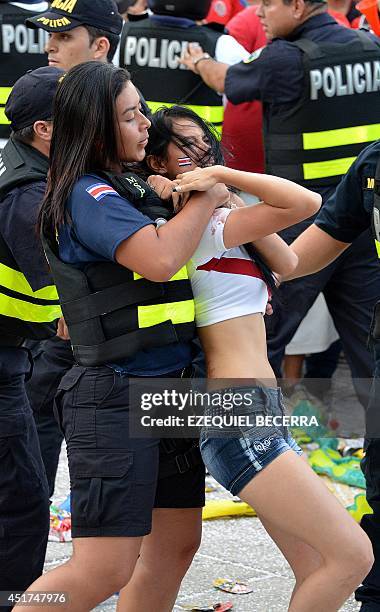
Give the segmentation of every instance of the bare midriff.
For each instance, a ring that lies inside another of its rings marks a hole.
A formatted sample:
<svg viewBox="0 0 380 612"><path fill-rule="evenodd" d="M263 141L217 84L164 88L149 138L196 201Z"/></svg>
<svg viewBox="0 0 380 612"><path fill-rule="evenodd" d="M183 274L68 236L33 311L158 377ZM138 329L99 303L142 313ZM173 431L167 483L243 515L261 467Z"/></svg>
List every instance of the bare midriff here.
<svg viewBox="0 0 380 612"><path fill-rule="evenodd" d="M266 332L262 313L242 316L208 326L198 328L198 333L205 354L207 367L207 375L209 379L256 379L258 384L273 387L277 386L276 379L267 357Z"/></svg>

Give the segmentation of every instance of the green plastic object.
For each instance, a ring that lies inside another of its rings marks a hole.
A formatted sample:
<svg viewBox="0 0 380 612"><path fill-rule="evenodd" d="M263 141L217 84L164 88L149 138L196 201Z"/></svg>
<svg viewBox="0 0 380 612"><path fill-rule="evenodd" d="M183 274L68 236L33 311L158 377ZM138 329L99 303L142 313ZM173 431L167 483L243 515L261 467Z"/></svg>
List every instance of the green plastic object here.
<svg viewBox="0 0 380 612"><path fill-rule="evenodd" d="M355 496L353 504L347 507L348 511L355 520L355 521L360 522L364 514L372 514L373 512L372 508L368 504L366 497L364 493L360 493Z"/></svg>
<svg viewBox="0 0 380 612"><path fill-rule="evenodd" d="M335 481L352 486L365 489L365 480L360 468L360 459L355 457L342 457L339 452L331 448L319 449L311 452L308 458L311 467L319 474L326 475Z"/></svg>

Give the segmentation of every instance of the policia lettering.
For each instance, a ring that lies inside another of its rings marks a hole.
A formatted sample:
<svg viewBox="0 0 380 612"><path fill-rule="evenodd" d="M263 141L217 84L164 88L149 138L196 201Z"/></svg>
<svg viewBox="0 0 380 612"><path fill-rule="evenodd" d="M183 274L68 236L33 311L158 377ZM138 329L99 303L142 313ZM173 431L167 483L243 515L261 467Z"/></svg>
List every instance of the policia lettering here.
<svg viewBox="0 0 380 612"><path fill-rule="evenodd" d="M340 66L327 67L322 70L310 70L311 100L317 100L320 91L327 97L340 96L359 94L366 92L375 92L380 90L380 61L377 60L372 62L348 64L343 68Z"/></svg>
<svg viewBox="0 0 380 612"><path fill-rule="evenodd" d="M36 9L28 10L10 3L0 3L0 139L7 139L10 135L9 122L5 115L4 108L12 87L16 80L22 76L26 71L35 69L47 63L44 48L49 34L41 28L29 30L24 23L25 19L36 13Z"/></svg>
<svg viewBox="0 0 380 612"><path fill-rule="evenodd" d="M356 31L357 40L348 44L316 43L305 38L293 42L302 52L306 78L304 95L293 107L272 115L270 111L265 115L265 127L266 168L269 173L293 180L301 184L318 187L336 185L363 148L380 137L380 106L377 101L380 88L380 41L374 41L362 32Z"/></svg>
<svg viewBox="0 0 380 612"><path fill-rule="evenodd" d="M193 27L184 29L157 24L149 18L139 21L125 23L122 34L120 57L121 65L131 71L134 84L142 91L152 112L163 106L169 106L177 104L188 106L205 120L213 123L216 128L221 132L224 111L222 97L205 85L199 76L187 70L177 60L190 42L198 42L211 56L215 55L216 43L221 34L207 27L194 25Z"/></svg>
<svg viewBox="0 0 380 612"><path fill-rule="evenodd" d="M168 282L161 283L148 281L131 270L112 262L101 262L89 264L81 271L61 261L58 256L58 248L55 235L44 226L42 241L59 293L63 314L69 330L74 356L78 363L85 366L94 366L131 357L141 350L183 341L188 342L195 336L194 305L190 283L185 266ZM163 207L161 201L152 189L134 174L114 175L102 172L102 177L115 188L120 195L127 198L139 210L153 220L170 219L173 213Z"/></svg>

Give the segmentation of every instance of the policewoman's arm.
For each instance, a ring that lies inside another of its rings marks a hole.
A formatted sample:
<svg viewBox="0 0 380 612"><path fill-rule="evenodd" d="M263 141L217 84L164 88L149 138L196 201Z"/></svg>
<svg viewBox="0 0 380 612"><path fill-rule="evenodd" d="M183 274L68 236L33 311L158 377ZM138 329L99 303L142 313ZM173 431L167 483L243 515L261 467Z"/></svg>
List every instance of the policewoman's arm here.
<svg viewBox="0 0 380 612"><path fill-rule="evenodd" d="M186 206L169 222L157 228L152 224L145 226L120 244L115 253L115 259L121 265L133 270L148 280L162 282L169 280L190 259L199 243L205 228L210 219L212 213L216 207L221 205L230 197L225 185L217 184L206 193L194 194L189 200Z"/></svg>

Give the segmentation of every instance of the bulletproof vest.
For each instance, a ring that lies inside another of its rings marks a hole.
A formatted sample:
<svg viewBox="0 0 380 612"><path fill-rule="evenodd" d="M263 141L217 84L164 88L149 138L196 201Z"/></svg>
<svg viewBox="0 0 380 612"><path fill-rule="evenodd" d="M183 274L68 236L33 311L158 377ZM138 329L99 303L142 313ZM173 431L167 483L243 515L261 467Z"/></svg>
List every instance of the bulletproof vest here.
<svg viewBox="0 0 380 612"><path fill-rule="evenodd" d="M18 7L16 3L0 2L0 139L7 139L10 134L9 122L5 115L4 108L12 87L16 81L28 71L44 66L47 62L44 47L48 38L48 33L41 29L28 29L24 22L26 18L33 16L36 12L36 8L30 5L30 10ZM48 3L42 3L43 10L48 10ZM40 11L42 5L38 5Z"/></svg>
<svg viewBox="0 0 380 612"><path fill-rule="evenodd" d="M4 239L0 228L0 344L9 342L4 337L18 339L26 338L40 340L47 338L55 334L55 320L61 316L61 312L57 293L54 285L46 286L34 291L19 267ZM48 168L48 160L32 147L16 142L11 138L0 155L0 203L12 189L30 183L46 179Z"/></svg>
<svg viewBox="0 0 380 612"><path fill-rule="evenodd" d="M175 27L160 23L149 18L138 22L125 24L122 32L120 52L120 65L127 68L131 73L133 82L142 92L152 112L164 105L169 106L176 104L188 106L205 120L213 123L221 133L223 118L223 106L222 97L206 85L199 76L178 63L178 59L186 48L189 42L197 42L214 58L217 41L221 34L205 26L196 26L188 28Z"/></svg>
<svg viewBox="0 0 380 612"><path fill-rule="evenodd" d="M309 187L333 186L337 184L363 148L380 137L380 107L379 103L380 81L380 41L375 41L359 30L355 39L346 44L319 42L303 39L293 42L302 52L304 71L304 92L299 101L290 108L276 106L276 113L267 107L264 113L264 136L266 160L266 171L271 174L286 178Z"/></svg>
<svg viewBox="0 0 380 612"><path fill-rule="evenodd" d="M113 262L98 262L87 264L82 270L65 263L59 258L58 245L53 231L44 223L42 241L59 293L63 314L68 327L74 356L77 362L85 366L93 366L127 359L132 357L139 351L191 340L195 335L193 294L185 265L167 282L151 282L125 267ZM101 176L140 211L156 222L170 219L173 213L162 205L161 201L145 182L131 172L120 175L96 172Z"/></svg>

